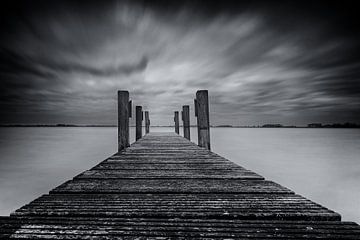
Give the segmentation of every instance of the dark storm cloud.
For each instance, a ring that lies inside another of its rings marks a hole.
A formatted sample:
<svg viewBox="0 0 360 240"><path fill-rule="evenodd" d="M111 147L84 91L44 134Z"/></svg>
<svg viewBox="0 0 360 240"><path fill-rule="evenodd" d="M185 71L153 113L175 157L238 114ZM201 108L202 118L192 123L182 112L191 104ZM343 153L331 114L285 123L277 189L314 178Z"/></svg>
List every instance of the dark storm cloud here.
<svg viewBox="0 0 360 240"><path fill-rule="evenodd" d="M192 104L192 100L197 89L209 89L213 124L253 124L271 122L280 122L286 124L302 124L312 121L360 121L360 72L359 33L356 24L358 18L351 2L337 3L333 2L301 3L282 1L269 3L264 1L223 1L219 2L189 1L170 3L166 1L109 1L104 3L71 1L43 2L30 3L25 1L5 8L1 23L2 30L0 46L1 108L2 122L38 122L115 123L115 98L117 89L128 89L134 101L153 112L152 123L171 124L171 113L185 104Z"/></svg>
<svg viewBox="0 0 360 240"><path fill-rule="evenodd" d="M52 59L46 60L39 60L31 58L3 49L4 50L0 50L1 57L0 58L1 75L9 75L21 73L26 74L35 75L41 77L51 77L53 72L73 72L86 73L97 76L122 75L127 75L138 72L144 71L148 63L148 59L145 57L141 58L138 63L131 64L127 64L116 66L107 66L100 68L92 67L80 64L81 63L60 63L52 62Z"/></svg>
<svg viewBox="0 0 360 240"><path fill-rule="evenodd" d="M67 72L72 71L91 74L91 75L100 76L119 75L123 75L121 74L127 75L138 72L141 72L145 70L148 63L148 61L146 57L142 57L139 62L134 64L123 65L112 67L114 66L99 68L94 68L87 66L79 64L59 65L54 64L52 65L47 64L46 66L55 71L63 71Z"/></svg>

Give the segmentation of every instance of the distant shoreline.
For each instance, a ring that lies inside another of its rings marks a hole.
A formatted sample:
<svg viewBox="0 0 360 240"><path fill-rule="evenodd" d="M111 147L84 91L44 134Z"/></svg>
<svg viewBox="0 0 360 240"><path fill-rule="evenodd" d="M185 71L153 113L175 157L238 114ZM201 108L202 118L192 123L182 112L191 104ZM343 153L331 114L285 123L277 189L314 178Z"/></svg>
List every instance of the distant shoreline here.
<svg viewBox="0 0 360 240"><path fill-rule="evenodd" d="M67 124L1 124L0 127L117 127L117 125L85 125Z"/></svg>
<svg viewBox="0 0 360 240"><path fill-rule="evenodd" d="M285 126L278 124L269 124L254 126L243 126L223 125L219 125L211 126L211 128L360 128L359 124L350 123L346 123L342 124L336 123L337 124L315 125L310 124L307 126ZM2 128L6 128L25 127L56 127L60 128L69 127L117 127L117 125L105 125L89 124L83 125L79 124L0 124L1 129ZM153 127L175 127L170 125L169 125L167 126L150 126ZM196 127L196 125L191 125L191 127ZM129 126L132 127L136 127L134 126Z"/></svg>

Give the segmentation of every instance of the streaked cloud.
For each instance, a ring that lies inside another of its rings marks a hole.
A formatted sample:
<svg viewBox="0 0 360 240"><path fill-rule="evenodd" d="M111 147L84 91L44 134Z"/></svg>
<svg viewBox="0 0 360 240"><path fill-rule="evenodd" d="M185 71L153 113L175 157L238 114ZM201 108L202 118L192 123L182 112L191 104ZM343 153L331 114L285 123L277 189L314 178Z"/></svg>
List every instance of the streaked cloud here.
<svg viewBox="0 0 360 240"><path fill-rule="evenodd" d="M128 89L135 104L142 105L152 113L152 124L172 124L172 113L185 104L192 105L196 89L209 89L212 119L213 124L261 124L269 122L277 122L285 124L303 124L310 122L360 121L359 45L357 36L338 27L338 18L316 12L308 12L306 6L301 6L297 13L289 14L294 10L290 3L282 8L263 4L237 5L232 10L230 5L201 8L196 4L181 4L167 8L157 4L113 1L102 5L94 3L84 6L78 3L67 3L42 6L43 14L36 14L40 7L26 10L20 22L10 18L13 31L5 31L1 40L1 76L1 115L8 115L0 122L19 122L116 123L116 89Z"/></svg>

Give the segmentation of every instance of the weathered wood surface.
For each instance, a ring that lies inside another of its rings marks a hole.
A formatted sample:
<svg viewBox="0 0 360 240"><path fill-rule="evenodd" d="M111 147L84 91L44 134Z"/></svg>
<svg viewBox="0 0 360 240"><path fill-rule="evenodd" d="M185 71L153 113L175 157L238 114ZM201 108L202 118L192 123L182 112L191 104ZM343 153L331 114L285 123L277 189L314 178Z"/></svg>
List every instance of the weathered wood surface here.
<svg viewBox="0 0 360 240"><path fill-rule="evenodd" d="M129 102L129 92L127 91L118 91L118 151L120 151L130 145L129 138L129 117L131 117L131 102Z"/></svg>
<svg viewBox="0 0 360 240"><path fill-rule="evenodd" d="M359 239L359 227L355 223L332 221L328 222L308 221L268 221L256 220L200 219L174 218L173 219L163 218L114 218L70 217L66 218L60 217L45 217L38 217L17 218L8 219L0 218L0 225L3 236L10 236L11 239L103 239L215 239Z"/></svg>
<svg viewBox="0 0 360 240"><path fill-rule="evenodd" d="M135 111L136 117L136 131L135 129L136 133L136 140L140 140L138 139L142 138L142 127L143 115L142 106L136 106L136 113Z"/></svg>
<svg viewBox="0 0 360 240"><path fill-rule="evenodd" d="M147 111L145 111L145 132L147 135L150 131L150 123L149 112Z"/></svg>
<svg viewBox="0 0 360 240"><path fill-rule="evenodd" d="M110 157L89 170L84 172L14 212L10 217L0 217L0 239L226 239L360 239L360 227L354 223L340 221L340 215L309 200L276 183L266 180L261 176L235 164L214 153L199 147L176 134L153 134L147 135L121 152Z"/></svg>
<svg viewBox="0 0 360 240"><path fill-rule="evenodd" d="M353 223L332 221L331 222L297 221L278 221L244 220L198 219L176 218L172 219L164 218L114 218L70 217L66 218L60 217L27 217L29 218L11 219L12 220L0 218L1 231L12 238L23 239L136 239L247 239L359 239L359 226ZM17 229L20 224L22 229Z"/></svg>
<svg viewBox="0 0 360 240"><path fill-rule="evenodd" d="M175 133L179 134L179 112L177 111L175 111L174 114L175 131Z"/></svg>
<svg viewBox="0 0 360 240"><path fill-rule="evenodd" d="M210 131L209 114L209 110L208 91L206 90L198 90L196 94L196 98L194 102L195 107L195 111L197 119L198 139L198 144L199 146L210 150Z"/></svg>
<svg viewBox="0 0 360 240"><path fill-rule="evenodd" d="M182 116L183 126L184 136L186 139L190 140L190 109L188 105L184 105L183 108L182 112Z"/></svg>

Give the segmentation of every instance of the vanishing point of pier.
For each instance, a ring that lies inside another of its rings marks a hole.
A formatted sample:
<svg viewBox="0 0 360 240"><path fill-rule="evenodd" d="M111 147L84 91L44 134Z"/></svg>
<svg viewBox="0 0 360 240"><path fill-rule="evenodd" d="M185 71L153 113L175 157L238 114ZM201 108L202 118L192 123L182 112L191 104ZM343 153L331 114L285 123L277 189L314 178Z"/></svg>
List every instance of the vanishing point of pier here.
<svg viewBox="0 0 360 240"><path fill-rule="evenodd" d="M136 142L129 144L129 118L133 115L128 91L118 91L118 152L100 163L17 210L8 217L0 217L0 239L360 239L360 227L355 223L342 221L339 214L307 199L282 186L236 164L210 151L210 133L208 95L207 91L197 91L195 102L195 114L197 118L198 146L189 141L190 135L189 106L183 106L182 112L174 111L175 133L150 133L150 113L145 111L145 137L142 133L143 112L141 106L136 106ZM179 136L179 114L183 122L184 137Z"/></svg>

